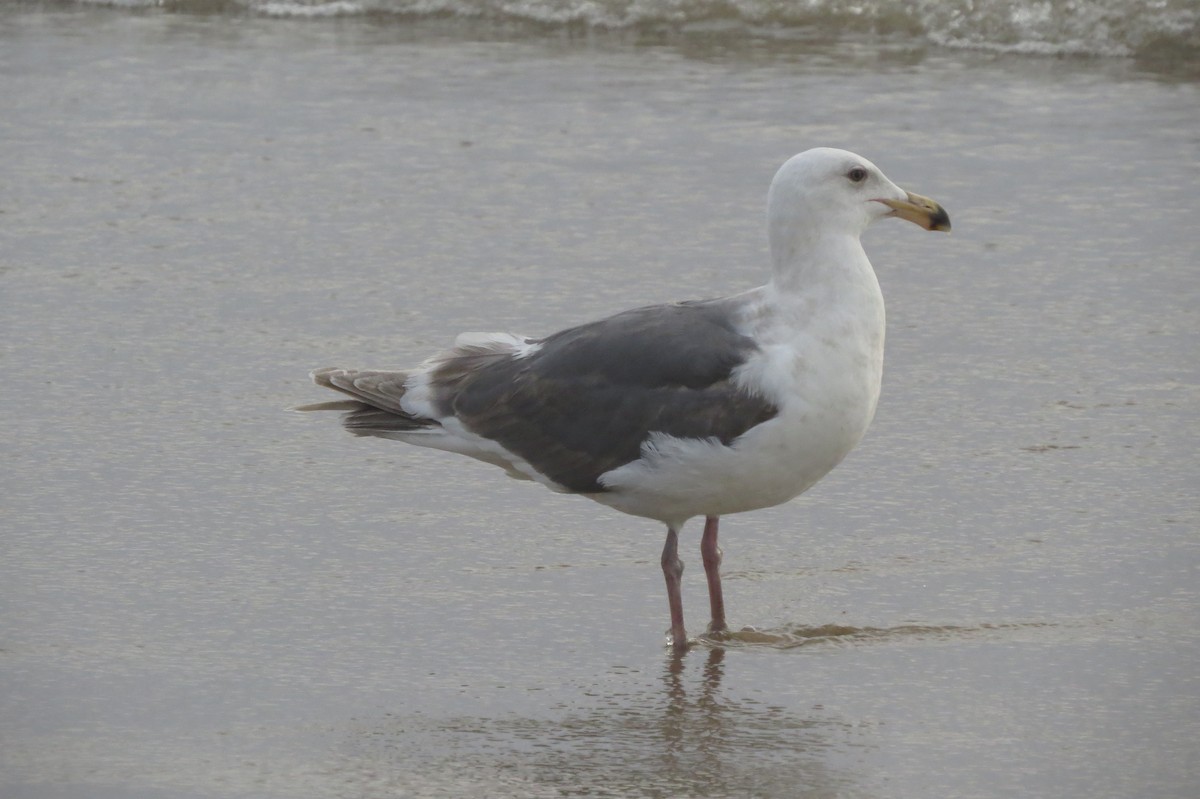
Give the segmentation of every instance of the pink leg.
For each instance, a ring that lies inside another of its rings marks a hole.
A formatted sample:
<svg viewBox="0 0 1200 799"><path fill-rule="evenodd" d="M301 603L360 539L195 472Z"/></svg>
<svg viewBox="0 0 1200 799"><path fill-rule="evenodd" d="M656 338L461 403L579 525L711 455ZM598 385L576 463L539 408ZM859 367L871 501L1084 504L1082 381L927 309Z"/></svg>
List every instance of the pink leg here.
<svg viewBox="0 0 1200 799"><path fill-rule="evenodd" d="M720 566L722 559L722 552L718 545L718 531L719 517L707 516L701 542L701 553L707 579L712 619L708 628L709 633L727 630L720 574Z"/></svg>
<svg viewBox="0 0 1200 799"><path fill-rule="evenodd" d="M678 535L676 529L669 526L666 541L662 552L661 563L666 583L671 617L670 643L674 646L687 647L687 636L684 628L681 591L681 578L684 566L677 553Z"/></svg>

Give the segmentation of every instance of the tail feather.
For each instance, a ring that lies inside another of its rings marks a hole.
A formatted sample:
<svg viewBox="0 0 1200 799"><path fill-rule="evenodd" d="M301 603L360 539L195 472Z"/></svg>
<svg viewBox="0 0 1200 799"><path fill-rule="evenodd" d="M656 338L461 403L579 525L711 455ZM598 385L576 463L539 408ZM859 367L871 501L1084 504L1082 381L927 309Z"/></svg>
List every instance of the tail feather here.
<svg viewBox="0 0 1200 799"><path fill-rule="evenodd" d="M332 368L323 368L312 371L310 375L316 384L339 391L377 408L399 414L407 415L401 405L401 401L406 391L405 384L409 374L405 372L397 372Z"/></svg>
<svg viewBox="0 0 1200 799"><path fill-rule="evenodd" d="M346 429L358 435L385 435L391 433L418 431L441 426L436 420L414 415L404 410L401 403L406 391L405 384L409 375L405 372L342 369L328 367L315 370L310 374L315 384L336 390L355 398L364 405L345 416L342 421Z"/></svg>
<svg viewBox="0 0 1200 799"><path fill-rule="evenodd" d="M392 434L424 431L439 426L434 421L401 415L367 406L366 405L344 415L341 421L344 428L355 435L388 437Z"/></svg>

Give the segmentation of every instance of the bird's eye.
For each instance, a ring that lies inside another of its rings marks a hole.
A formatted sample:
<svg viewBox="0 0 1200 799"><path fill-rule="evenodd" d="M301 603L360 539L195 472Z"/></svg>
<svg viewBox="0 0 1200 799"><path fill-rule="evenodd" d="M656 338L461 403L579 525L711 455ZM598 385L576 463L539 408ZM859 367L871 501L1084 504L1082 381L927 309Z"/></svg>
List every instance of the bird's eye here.
<svg viewBox="0 0 1200 799"><path fill-rule="evenodd" d="M867 178L868 174L867 170L864 167L856 166L849 171L846 176L852 183L861 183Z"/></svg>

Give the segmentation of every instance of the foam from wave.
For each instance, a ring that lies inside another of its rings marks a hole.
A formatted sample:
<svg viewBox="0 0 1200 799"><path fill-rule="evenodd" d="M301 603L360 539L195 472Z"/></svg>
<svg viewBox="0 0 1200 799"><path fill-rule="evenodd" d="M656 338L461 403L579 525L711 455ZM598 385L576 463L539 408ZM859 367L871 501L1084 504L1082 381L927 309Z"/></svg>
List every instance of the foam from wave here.
<svg viewBox="0 0 1200 799"><path fill-rule="evenodd" d="M666 26L683 30L716 22L743 27L752 35L786 34L789 29L811 28L834 34L846 32L915 37L943 46L1015 53L1120 56L1146 54L1163 48L1193 57L1200 52L1200 6L1193 0L856 0L806 0L788 3L777 0L78 0L88 3L133 7L165 6L174 9L212 11L215 7L276 17L311 18L387 14L419 19L452 17L621 30Z"/></svg>

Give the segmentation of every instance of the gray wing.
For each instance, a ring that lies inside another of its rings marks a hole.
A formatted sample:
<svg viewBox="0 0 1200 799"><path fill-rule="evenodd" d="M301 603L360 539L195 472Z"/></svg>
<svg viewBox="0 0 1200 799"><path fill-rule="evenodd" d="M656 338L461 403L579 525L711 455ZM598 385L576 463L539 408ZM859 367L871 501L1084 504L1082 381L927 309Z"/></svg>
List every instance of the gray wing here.
<svg viewBox="0 0 1200 799"><path fill-rule="evenodd" d="M501 444L557 483L575 492L603 492L598 480L601 474L640 457L642 445L652 431L685 438L716 438L727 445L749 429L777 415L776 406L732 383L732 371L758 349L755 342L735 330L724 300L642 307L540 339L538 351L521 358L451 358L430 375L441 413L458 417L471 431Z"/></svg>

